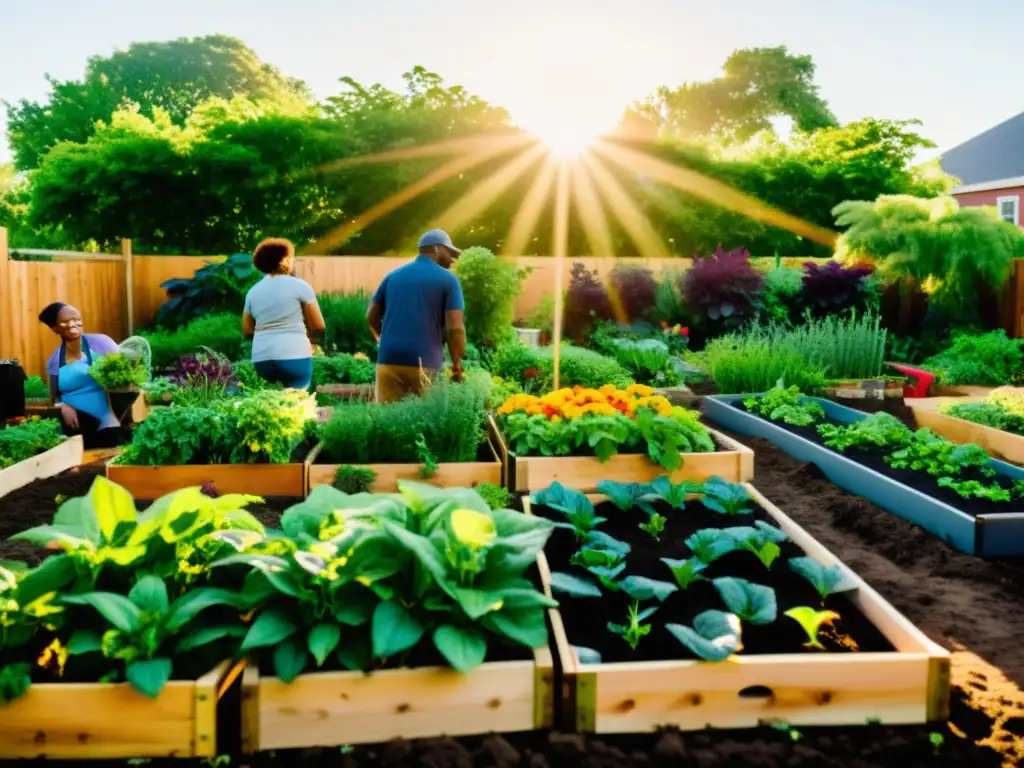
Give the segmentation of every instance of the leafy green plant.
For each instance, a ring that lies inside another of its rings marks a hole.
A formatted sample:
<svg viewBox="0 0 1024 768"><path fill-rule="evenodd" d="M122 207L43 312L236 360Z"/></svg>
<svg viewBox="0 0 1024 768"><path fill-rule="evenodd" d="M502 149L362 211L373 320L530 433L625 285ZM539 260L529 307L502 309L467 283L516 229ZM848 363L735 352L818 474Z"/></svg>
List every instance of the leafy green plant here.
<svg viewBox="0 0 1024 768"><path fill-rule="evenodd" d="M487 248L475 247L464 250L453 269L461 285L466 304L465 321L467 336L470 342L481 347L493 347L509 336L514 314L515 300L521 292L526 272L517 268L514 261L498 258Z"/></svg>
<svg viewBox="0 0 1024 768"><path fill-rule="evenodd" d="M119 352L115 352L97 358L89 368L89 375L105 390L112 390L142 387L148 380L151 372L143 365L141 361L132 359Z"/></svg>
<svg viewBox="0 0 1024 768"><path fill-rule="evenodd" d="M242 334L239 314L216 314L206 310L204 314L191 321L186 325L175 330L156 330L140 334L150 343L154 370L165 370L171 368L184 356L192 354L201 349L212 350L230 360L240 360L248 344Z"/></svg>
<svg viewBox="0 0 1024 768"><path fill-rule="evenodd" d="M766 417L773 421L779 421L796 426L807 426L825 417L823 409L817 402L805 399L797 387L784 388L776 386L766 392L760 397L744 399L743 404L749 411Z"/></svg>
<svg viewBox="0 0 1024 768"><path fill-rule="evenodd" d="M762 295L762 314L772 322L785 323L790 319L797 297L801 290L803 279L803 271L797 268L778 265L764 273L764 291Z"/></svg>
<svg viewBox="0 0 1024 768"><path fill-rule="evenodd" d="M906 445L913 437L913 432L894 416L884 412L878 412L858 421L843 425L822 424L816 428L826 446L842 452L851 447L885 447Z"/></svg>
<svg viewBox="0 0 1024 768"><path fill-rule="evenodd" d="M744 621L754 624L768 624L774 622L777 616L777 604L775 591L771 588L749 582L743 579L728 577L722 577L711 580L714 586L730 611Z"/></svg>
<svg viewBox="0 0 1024 768"><path fill-rule="evenodd" d="M925 361L923 366L936 372L943 383L950 385L970 385L999 386L1009 384L1024 371L1024 353L1019 340L1009 338L1002 329L983 334L960 334L955 336L950 347Z"/></svg>
<svg viewBox="0 0 1024 768"><path fill-rule="evenodd" d="M172 675L175 657L192 652L203 645L225 637L241 637L246 629L236 615L244 605L243 597L230 591L212 588L200 588L188 592L171 602L165 582L156 575L143 575L125 596L110 592L89 592L63 597L64 605L91 607L106 621L101 630L77 629L68 642L68 655L75 656L98 653L120 673L120 665L124 665L123 678L144 695L155 699ZM217 606L225 606L236 609L218 623L191 626L199 614Z"/></svg>
<svg viewBox="0 0 1024 768"><path fill-rule="evenodd" d="M701 366L713 380L721 394L742 394L768 391L781 381L784 387L794 386L803 392L812 394L825 388L826 380L823 366L809 360L796 350L775 345L768 339L753 333L714 338L700 355Z"/></svg>
<svg viewBox="0 0 1024 768"><path fill-rule="evenodd" d="M703 489L704 494L700 502L707 508L719 514L733 516L751 514L752 510L748 506L751 500L745 488L740 484L728 482L718 476L713 476L704 483Z"/></svg>
<svg viewBox="0 0 1024 768"><path fill-rule="evenodd" d="M508 507L511 501L511 495L508 490L498 485L491 483L481 483L475 487L476 491L485 501L491 509L503 509Z"/></svg>
<svg viewBox="0 0 1024 768"><path fill-rule="evenodd" d="M626 624L608 623L607 627L609 631L621 637L635 652L641 640L650 633L652 625L642 623L657 611L657 606L653 606L640 610L638 601L634 600L628 611Z"/></svg>
<svg viewBox="0 0 1024 768"><path fill-rule="evenodd" d="M173 401L175 393L179 391L180 387L169 379L165 377L160 377L147 382L143 387L144 395L145 399L148 404L167 404Z"/></svg>
<svg viewBox="0 0 1024 768"><path fill-rule="evenodd" d="M614 356L618 361L638 383L662 387L673 386L679 383L680 378L672 361L668 345L657 339L647 338L638 340L616 339L611 345Z"/></svg>
<svg viewBox="0 0 1024 768"><path fill-rule="evenodd" d="M940 412L950 416L997 429L1018 434L1024 434L1024 416L1011 412L1001 405L987 402L977 403L957 403L953 402L940 407Z"/></svg>
<svg viewBox="0 0 1024 768"><path fill-rule="evenodd" d="M372 468L347 465L340 465L336 473L333 488L348 494L367 493L371 491L378 475Z"/></svg>
<svg viewBox="0 0 1024 768"><path fill-rule="evenodd" d="M596 487L598 493L607 496L610 502L623 511L628 511L637 506L649 515L655 515L655 510L651 503L653 494L653 490L649 483L623 482L608 480L600 480Z"/></svg>
<svg viewBox="0 0 1024 768"><path fill-rule="evenodd" d="M534 649L548 642L544 610L557 604L535 590L524 576L551 533L549 521L508 510L491 511L481 497L469 489L441 489L403 481L398 495L347 496L328 486L318 486L304 502L289 509L281 519L282 531L298 547L290 557L243 553L219 562L225 567L247 564L254 568L247 577L246 592L256 597L256 614L241 647L271 662L277 676L288 683L310 666L320 668L330 659L344 668L365 671L381 665L399 665L420 642L428 639L454 669L467 673L485 661L490 636Z"/></svg>
<svg viewBox="0 0 1024 768"><path fill-rule="evenodd" d="M786 611L784 615L796 621L804 630L809 638L804 647L824 649L818 638L820 629L823 625L839 619L839 614L829 610L817 610L812 607L804 606L798 606Z"/></svg>
<svg viewBox="0 0 1024 768"><path fill-rule="evenodd" d="M793 571L807 580L818 592L823 602L831 595L856 589L856 583L838 566L824 566L810 557L799 557L788 560L789 566Z"/></svg>
<svg viewBox="0 0 1024 768"><path fill-rule="evenodd" d="M317 356L313 358L313 373L311 381L311 385L314 390L322 385L335 384L372 384L375 380L375 365L368 359L360 358L347 354L337 354L329 356Z"/></svg>
<svg viewBox="0 0 1024 768"><path fill-rule="evenodd" d="M426 442L425 438L422 434L416 437L416 443L417 455L422 464L418 471L419 476L423 479L428 479L434 476L440 470L440 466Z"/></svg>
<svg viewBox="0 0 1024 768"><path fill-rule="evenodd" d="M740 619L733 614L709 609L695 616L693 628L678 624L667 624L666 629L699 658L710 661L722 661L742 649Z"/></svg>
<svg viewBox="0 0 1024 768"><path fill-rule="evenodd" d="M699 556L685 559L675 559L661 558L661 562L665 563L669 568L676 582L680 588L685 590L694 583L705 579L701 574L708 566Z"/></svg>
<svg viewBox="0 0 1024 768"><path fill-rule="evenodd" d="M196 271L192 278L177 278L166 281L159 286L167 291L169 298L157 311L156 321L158 326L172 330L177 329L208 313L224 311L234 313L236 318L240 316L246 294L262 277L252 264L252 256L244 253L236 253L221 262L211 262Z"/></svg>
<svg viewBox="0 0 1024 768"><path fill-rule="evenodd" d="M18 424L11 425L0 429L0 469L5 469L58 446L65 438L62 432L61 423L55 419L36 419L30 418Z"/></svg>
<svg viewBox="0 0 1024 768"><path fill-rule="evenodd" d="M601 597L602 593L599 587L588 580L560 572L551 572L549 581L552 591L568 595L575 598L588 597Z"/></svg>
<svg viewBox="0 0 1024 768"><path fill-rule="evenodd" d="M703 565L708 565L725 555L736 550L736 540L722 529L712 528L698 530L685 540L685 543Z"/></svg>
<svg viewBox="0 0 1024 768"><path fill-rule="evenodd" d="M786 534L779 529L761 521L755 521L755 527L737 527L724 529L725 533L732 537L736 543L735 549L749 551L757 557L765 567L770 569L774 561L780 556L781 552L779 545L787 539Z"/></svg>
<svg viewBox="0 0 1024 768"><path fill-rule="evenodd" d="M584 541L590 533L607 519L596 515L595 509L586 495L574 489L567 489L561 483L557 481L548 487L532 495L531 499L533 503L547 507L555 511L562 513L568 522L559 525L567 529L573 530L578 541Z"/></svg>
<svg viewBox="0 0 1024 768"><path fill-rule="evenodd" d="M323 337L322 346L328 354L344 353L349 354L361 353L374 360L378 349L366 323L366 317L371 297L363 289L348 293L324 292L317 294L317 300L326 325Z"/></svg>
<svg viewBox="0 0 1024 768"><path fill-rule="evenodd" d="M639 525L640 529L649 535L657 541L660 541L660 536L664 531L667 518L656 513L651 515L647 522Z"/></svg>
<svg viewBox="0 0 1024 768"><path fill-rule="evenodd" d="M28 400L48 400L50 396L49 386L43 381L41 377L35 375L26 377L24 388L25 398Z"/></svg>
<svg viewBox="0 0 1024 768"><path fill-rule="evenodd" d="M633 575L622 578L616 585L618 590L639 601L646 601L654 599L662 603L672 594L677 591L677 586L669 582Z"/></svg>

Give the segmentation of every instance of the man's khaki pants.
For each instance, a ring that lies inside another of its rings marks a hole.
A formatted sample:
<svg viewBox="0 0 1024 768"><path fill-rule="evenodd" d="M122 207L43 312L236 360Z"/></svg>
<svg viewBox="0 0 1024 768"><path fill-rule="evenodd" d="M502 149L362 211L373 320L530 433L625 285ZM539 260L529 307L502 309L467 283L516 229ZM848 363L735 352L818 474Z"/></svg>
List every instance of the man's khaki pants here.
<svg viewBox="0 0 1024 768"><path fill-rule="evenodd" d="M436 376L437 371L416 366L388 365L377 364L376 369L376 399L378 403L390 403L399 401L406 395L410 393L420 395Z"/></svg>

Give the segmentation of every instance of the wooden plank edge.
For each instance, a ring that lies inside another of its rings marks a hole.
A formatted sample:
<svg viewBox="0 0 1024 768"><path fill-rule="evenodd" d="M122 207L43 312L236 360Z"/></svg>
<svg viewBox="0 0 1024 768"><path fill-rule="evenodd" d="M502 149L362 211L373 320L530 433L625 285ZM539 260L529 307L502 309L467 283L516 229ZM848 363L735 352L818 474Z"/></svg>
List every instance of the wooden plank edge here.
<svg viewBox="0 0 1024 768"><path fill-rule="evenodd" d="M228 661L223 661L212 670L196 680L193 689L194 700L193 719L193 735L192 756L197 757L214 757L217 753L217 689L231 666Z"/></svg>
<svg viewBox="0 0 1024 768"><path fill-rule="evenodd" d="M248 664L243 672L240 725L241 729L241 749L243 754L253 754L260 750L260 698L259 671L255 665Z"/></svg>
<svg viewBox="0 0 1024 768"><path fill-rule="evenodd" d="M67 438L54 447L0 471L0 497L19 489L32 482L51 477L83 464L84 458L84 442L82 437L78 435ZM9 487L5 487L4 478L14 478Z"/></svg>
<svg viewBox="0 0 1024 768"><path fill-rule="evenodd" d="M857 589L851 596L851 601L887 638L900 653L924 653L937 658L949 658L948 652L930 639L857 574L829 550L767 499L752 485L748 483L743 485L753 499L778 523L780 528L809 556L821 564L840 568L850 580L857 584Z"/></svg>

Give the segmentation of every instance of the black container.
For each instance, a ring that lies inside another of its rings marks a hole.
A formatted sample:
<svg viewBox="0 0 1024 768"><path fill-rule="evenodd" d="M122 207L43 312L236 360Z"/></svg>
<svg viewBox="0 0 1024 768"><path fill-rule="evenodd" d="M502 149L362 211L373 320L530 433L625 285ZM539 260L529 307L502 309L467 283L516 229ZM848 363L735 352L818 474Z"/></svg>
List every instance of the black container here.
<svg viewBox="0 0 1024 768"><path fill-rule="evenodd" d="M0 416L5 420L25 416L25 385L26 375L18 360L0 360Z"/></svg>

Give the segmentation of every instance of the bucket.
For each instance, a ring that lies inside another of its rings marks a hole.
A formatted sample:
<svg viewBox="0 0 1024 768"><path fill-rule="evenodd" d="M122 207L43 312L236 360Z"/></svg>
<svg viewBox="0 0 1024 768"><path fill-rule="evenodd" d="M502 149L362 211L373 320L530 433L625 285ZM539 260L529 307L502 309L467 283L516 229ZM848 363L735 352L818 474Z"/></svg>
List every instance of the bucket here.
<svg viewBox="0 0 1024 768"><path fill-rule="evenodd" d="M533 329L515 328L519 340L524 346L531 347L539 347L541 332L539 329Z"/></svg>
<svg viewBox="0 0 1024 768"><path fill-rule="evenodd" d="M18 360L0 360L0 415L4 421L10 419L25 416L25 383L26 375Z"/></svg>

